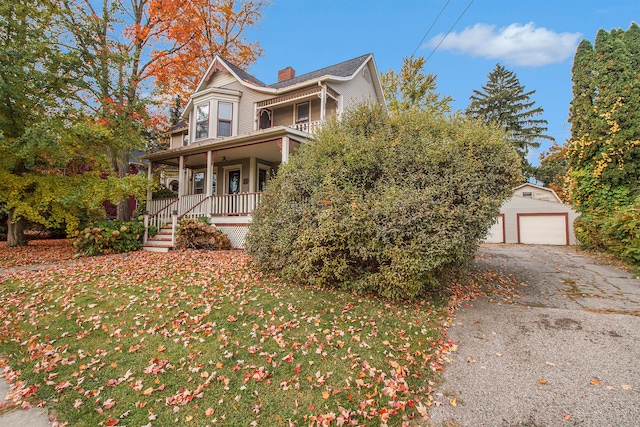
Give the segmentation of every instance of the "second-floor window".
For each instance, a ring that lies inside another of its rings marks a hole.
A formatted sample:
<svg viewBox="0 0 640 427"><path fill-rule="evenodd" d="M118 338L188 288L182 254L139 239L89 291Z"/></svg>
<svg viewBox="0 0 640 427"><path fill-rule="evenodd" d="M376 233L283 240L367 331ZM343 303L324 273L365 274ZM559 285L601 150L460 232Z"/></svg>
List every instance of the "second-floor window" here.
<svg viewBox="0 0 640 427"><path fill-rule="evenodd" d="M261 110L259 117L259 129L266 129L272 127L272 114L270 110Z"/></svg>
<svg viewBox="0 0 640 427"><path fill-rule="evenodd" d="M232 127L233 105L227 102L219 102L218 107L218 120L217 137L226 137L232 135Z"/></svg>
<svg viewBox="0 0 640 427"><path fill-rule="evenodd" d="M296 105L296 123L302 123L309 122L309 102L304 102L306 103L301 103Z"/></svg>
<svg viewBox="0 0 640 427"><path fill-rule="evenodd" d="M196 139L207 138L209 134L209 103L205 104L201 104L196 107Z"/></svg>

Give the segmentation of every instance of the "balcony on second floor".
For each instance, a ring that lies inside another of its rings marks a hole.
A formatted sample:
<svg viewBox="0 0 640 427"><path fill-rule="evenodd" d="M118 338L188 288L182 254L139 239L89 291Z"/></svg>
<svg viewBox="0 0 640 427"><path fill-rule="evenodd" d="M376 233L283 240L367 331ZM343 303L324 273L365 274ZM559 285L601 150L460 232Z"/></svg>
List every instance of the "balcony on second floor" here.
<svg viewBox="0 0 640 427"><path fill-rule="evenodd" d="M324 86L315 86L275 97L256 103L257 129L266 129L277 126L285 126L314 135L326 120L339 113L340 95L329 87Z"/></svg>

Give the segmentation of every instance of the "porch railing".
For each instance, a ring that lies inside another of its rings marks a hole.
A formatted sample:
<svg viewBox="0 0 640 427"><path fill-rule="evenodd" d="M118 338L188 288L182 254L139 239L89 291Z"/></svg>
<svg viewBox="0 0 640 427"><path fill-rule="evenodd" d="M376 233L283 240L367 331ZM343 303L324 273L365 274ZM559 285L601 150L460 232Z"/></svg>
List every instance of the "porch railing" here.
<svg viewBox="0 0 640 427"><path fill-rule="evenodd" d="M158 231L165 225L171 224L172 218L171 220L172 211L177 209L179 198L159 199L150 201L147 206L147 209L150 214L149 217L149 225L155 226Z"/></svg>
<svg viewBox="0 0 640 427"><path fill-rule="evenodd" d="M241 193L239 194L232 194L213 196L212 199L210 214L218 216L225 215L247 215L253 213L256 208L257 207L261 197L261 193Z"/></svg>
<svg viewBox="0 0 640 427"><path fill-rule="evenodd" d="M212 196L207 197L205 194L187 195L183 196L179 199L163 199L153 200L148 204L149 218L149 225L154 226L159 229L172 223L172 212L177 210L178 218L186 218L193 219L206 216L249 215L253 213L260 201L261 193L241 193L239 194L232 194Z"/></svg>
<svg viewBox="0 0 640 427"><path fill-rule="evenodd" d="M177 202L179 198L165 198L161 199L151 200L147 205L147 210L152 216L164 209L168 206L173 204Z"/></svg>
<svg viewBox="0 0 640 427"><path fill-rule="evenodd" d="M190 211L193 207L200 204L207 198L206 194L191 194L189 195L185 195L181 196L179 201L178 208L178 215L183 216L186 212Z"/></svg>
<svg viewBox="0 0 640 427"><path fill-rule="evenodd" d="M321 127L323 123L323 121L319 120L315 121L307 122L303 123L299 123L295 124L291 127L297 130L305 132L310 134L314 134L318 132Z"/></svg>
<svg viewBox="0 0 640 427"><path fill-rule="evenodd" d="M183 212L179 216L180 218L195 219L203 216L208 217L210 214L211 198L214 196L210 196L204 198L199 202L194 205L189 209Z"/></svg>

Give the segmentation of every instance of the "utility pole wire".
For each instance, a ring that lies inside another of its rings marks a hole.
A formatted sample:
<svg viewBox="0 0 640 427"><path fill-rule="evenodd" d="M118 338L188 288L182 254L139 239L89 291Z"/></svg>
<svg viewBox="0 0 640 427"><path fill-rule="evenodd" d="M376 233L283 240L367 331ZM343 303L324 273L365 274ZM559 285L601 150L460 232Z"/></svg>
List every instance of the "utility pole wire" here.
<svg viewBox="0 0 640 427"><path fill-rule="evenodd" d="M426 57L425 64L426 64L431 57L457 24L459 21L470 7L473 4L474 0L471 0L467 7L464 10L445 35L435 47L431 52L427 58Z"/></svg>
<svg viewBox="0 0 640 427"><path fill-rule="evenodd" d="M432 23L431 25L419 43L416 47L411 55L411 57L413 57L431 30L450 2L452 0L447 0L446 4L443 7L440 12Z"/></svg>

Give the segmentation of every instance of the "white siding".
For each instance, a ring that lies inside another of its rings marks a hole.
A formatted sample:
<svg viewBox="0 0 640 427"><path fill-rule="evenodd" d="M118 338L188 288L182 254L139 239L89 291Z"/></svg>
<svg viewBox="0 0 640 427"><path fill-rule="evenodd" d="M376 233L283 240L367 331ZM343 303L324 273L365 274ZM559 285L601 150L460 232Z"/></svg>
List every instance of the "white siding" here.
<svg viewBox="0 0 640 427"><path fill-rule="evenodd" d="M255 123L255 103L272 97L272 95L260 93L250 89L235 80L229 83L224 86L225 89L231 89L241 91L243 95L240 97L239 110L239 114L238 133L239 135L253 131Z"/></svg>
<svg viewBox="0 0 640 427"><path fill-rule="evenodd" d="M493 225L489 230L485 239L484 242L489 243L505 243L504 228L504 215L500 214L497 218L496 221Z"/></svg>
<svg viewBox="0 0 640 427"><path fill-rule="evenodd" d="M545 188L530 184L525 184L515 189L514 195L523 197L527 197L539 200L551 201L556 202L560 202L555 193L550 188Z"/></svg>
<svg viewBox="0 0 640 427"><path fill-rule="evenodd" d="M208 88L223 87L229 84L237 81L234 76L230 73L226 72L216 71L212 77L202 89L203 90Z"/></svg>
<svg viewBox="0 0 640 427"><path fill-rule="evenodd" d="M342 95L343 101L343 111L344 111L356 104L367 101L376 101L377 99L373 81L369 82L363 77L363 71L361 70L352 80L345 82L330 82L328 85ZM374 72L368 64L366 66L370 68L370 73Z"/></svg>

